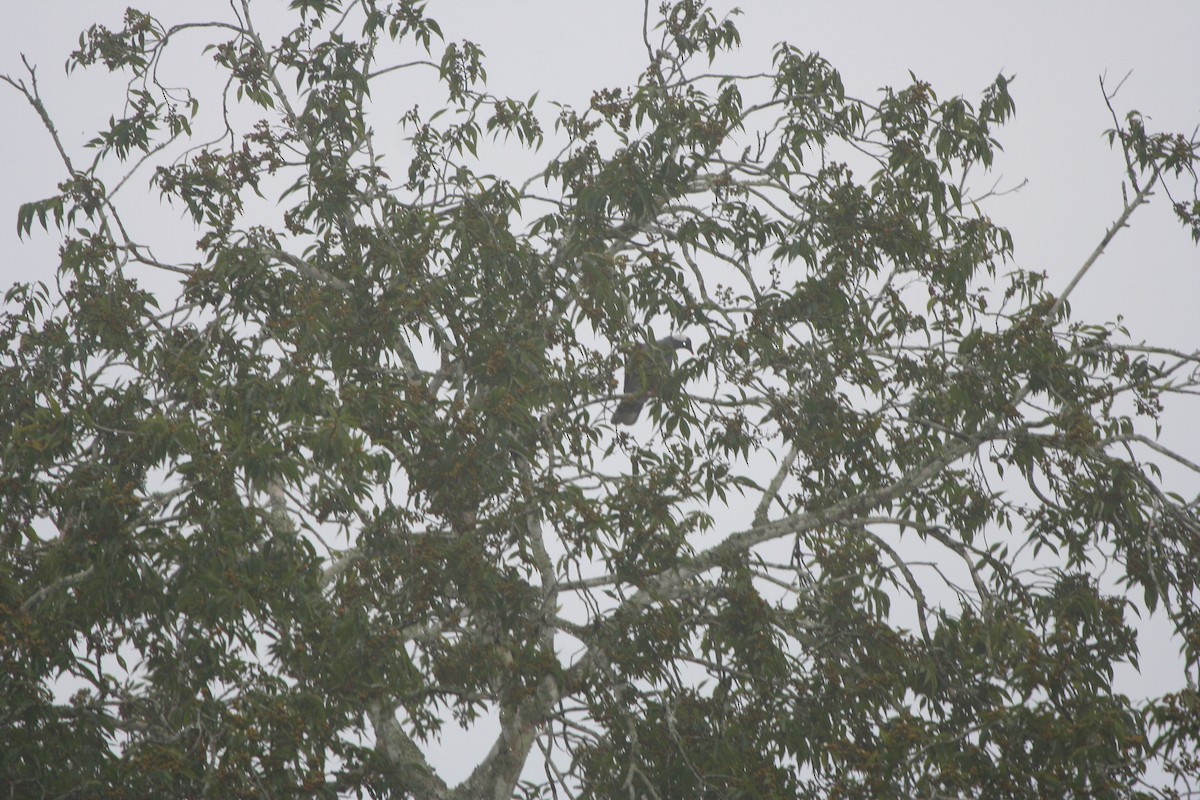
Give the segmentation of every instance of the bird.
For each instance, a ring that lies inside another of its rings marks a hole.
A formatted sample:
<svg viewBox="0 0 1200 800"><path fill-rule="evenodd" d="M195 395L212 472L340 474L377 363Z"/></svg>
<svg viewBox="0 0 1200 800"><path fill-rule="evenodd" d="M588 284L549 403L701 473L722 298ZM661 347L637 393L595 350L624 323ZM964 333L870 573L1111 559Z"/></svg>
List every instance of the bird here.
<svg viewBox="0 0 1200 800"><path fill-rule="evenodd" d="M630 352L625 364L624 395L612 417L612 423L630 425L635 423L647 398L656 394L663 383L668 379L677 359L676 349L685 349L693 353L691 340L687 337L673 334L651 343L640 344Z"/></svg>

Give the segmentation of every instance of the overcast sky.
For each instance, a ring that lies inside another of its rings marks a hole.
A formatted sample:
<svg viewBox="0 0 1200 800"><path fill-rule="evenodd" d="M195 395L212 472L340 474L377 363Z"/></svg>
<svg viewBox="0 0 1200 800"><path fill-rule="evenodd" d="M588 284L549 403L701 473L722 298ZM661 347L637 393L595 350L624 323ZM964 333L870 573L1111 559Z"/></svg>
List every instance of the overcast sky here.
<svg viewBox="0 0 1200 800"><path fill-rule="evenodd" d="M1000 72L1015 76L1016 119L999 134L1005 150L994 171L1003 188L1029 181L1020 192L992 201L988 213L1013 231L1020 265L1050 273L1053 287L1063 285L1120 210L1121 161L1101 137L1110 123L1097 78L1106 73L1113 84L1131 72L1116 102L1119 110L1140 109L1160 128L1190 132L1200 119L1200 2L1033 2L751 2L742 3L743 48L732 67L757 70L768 66L772 45L779 40L822 53L842 72L849 94L869 98L879 86L906 84L909 70L932 84L942 98L960 92L972 98ZM593 88L629 85L644 64L639 2L436 0L429 5L450 40L471 39L484 47L491 91L585 106ZM1124 314L1136 337L1192 349L1195 329L1191 305L1200 293L1200 260L1164 203L1142 210L1074 298L1077 315L1108 319ZM43 95L68 147L82 160L80 145L114 111L119 87L96 70L67 82L62 66L80 31L95 20L118 28L125 0L44 0L10 11L0 32L0 72L19 75L21 52L37 66ZM0 187L0 286L33 274L52 260L56 245L42 234L22 246L14 237L17 206L51 194L64 172L39 122L17 93L5 85L0 92L0 151L6 155L5 178ZM168 24L209 13L228 15L226 3L205 0L185 3L158 1L140 4ZM263 18L287 6L283 0L253 4ZM554 111L542 105L547 122Z"/></svg>
<svg viewBox="0 0 1200 800"><path fill-rule="evenodd" d="M1011 88L1017 107L1016 119L998 134L1005 151L994 171L1002 189L1028 181L1022 191L991 201L987 213L1013 232L1020 266L1050 273L1052 290L1063 287L1121 209L1122 161L1101 136L1111 124L1097 80L1106 72L1113 86L1131 72L1115 102L1121 112L1135 107L1150 117L1152 127L1190 133L1200 120L1200 0L1140 3L1009 0L1005 2L757 2L742 2L743 50L729 66L757 71L769 67L772 44L783 39L804 51L819 51L841 71L849 94L869 99L881 85L906 85L909 71L932 84L942 98L962 92L972 99L1000 72L1017 77ZM450 40L471 39L483 47L493 93L561 101L583 108L595 88L629 86L644 65L640 2L431 0L428 7ZM1200 255L1163 202L1139 212L1074 297L1075 316L1102 322L1122 314L1134 337L1190 351L1198 347L1195 305L1200 294ZM117 28L126 3L106 0L45 0L10 4L0 34L0 72L17 77L22 71L19 53L38 66L42 93L68 147L81 163L91 159L79 147L116 109L117 90L98 76L67 81L62 65L82 29L95 20ZM51 275L57 242L39 232L23 244L14 236L18 205L51 195L65 173L39 121L15 90L0 85L0 149L6 164L0 185L0 291L12 281ZM158 2L139 4L169 24L200 16L204 7L227 17L224 2ZM1187 419L1168 420L1164 439L1195 455L1200 429ZM1149 676L1130 677L1131 695L1161 687ZM287 6L283 0L253 3L266 15ZM543 121L553 119L553 108L543 104Z"/></svg>

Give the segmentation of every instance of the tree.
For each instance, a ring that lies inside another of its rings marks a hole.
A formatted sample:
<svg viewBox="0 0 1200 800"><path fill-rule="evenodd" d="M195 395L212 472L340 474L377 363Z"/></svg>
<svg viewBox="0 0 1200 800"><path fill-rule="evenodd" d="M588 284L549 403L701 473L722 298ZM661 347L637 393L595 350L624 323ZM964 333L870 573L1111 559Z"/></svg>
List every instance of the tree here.
<svg viewBox="0 0 1200 800"><path fill-rule="evenodd" d="M700 0L678 0L647 16L647 68L628 89L599 89L585 110L490 95L480 46L450 40L416 0L293 0L298 21L278 37L261 28L244 0L225 21L169 25L130 9L120 30L91 26L67 64L127 75L128 103L92 141L88 164L60 140L32 70L4 80L28 101L61 152L65 175L56 195L22 207L17 229L61 232L56 283L19 283L6 295L0 363L1 632L0 774L10 796L712 797L1172 796L1143 780L1150 764L1183 781L1200 777L1200 694L1189 688L1138 704L1114 687L1113 667L1138 660L1134 613L1166 613L1193 675L1200 645L1198 501L1172 492L1157 463L1200 472L1157 437L1165 397L1195 393L1200 355L1133 343L1122 327L1073 321L1068 295L1141 206L1165 194L1194 239L1200 238L1199 143L1114 111L1109 140L1125 161L1126 207L1062 293L1009 261L1013 242L973 190L1015 105L1003 74L976 99L941 98L922 81L857 100L827 61L781 44L759 76L716 73L739 31ZM687 331L698 346L660 387L634 429L611 426L624 355L672 331ZM161 259L121 189L147 179L196 239L197 260ZM447 724L486 725L499 727L468 778L452 787L428 765L424 748ZM202 36L223 79L221 110L157 79L164 58ZM406 107L404 148L389 153L377 131L393 124L383 95L441 91L437 112ZM541 169L523 184L492 175L489 158L511 147L542 155ZM211 112L225 128L212 142L190 139Z"/></svg>

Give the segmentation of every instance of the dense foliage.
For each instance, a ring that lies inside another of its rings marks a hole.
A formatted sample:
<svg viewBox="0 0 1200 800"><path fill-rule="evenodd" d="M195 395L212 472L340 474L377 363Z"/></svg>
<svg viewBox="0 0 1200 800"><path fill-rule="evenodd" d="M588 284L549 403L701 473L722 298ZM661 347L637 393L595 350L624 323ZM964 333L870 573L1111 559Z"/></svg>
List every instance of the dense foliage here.
<svg viewBox="0 0 1200 800"><path fill-rule="evenodd" d="M242 0L223 21L169 25L130 9L120 30L90 27L67 66L107 69L128 77L128 102L79 154L60 140L32 73L5 78L42 118L64 159L58 193L21 209L19 231L61 233L57 279L13 286L0 324L0 777L6 797L893 797L1117 797L1171 793L1144 774L1199 778L1200 695L1189 689L1137 704L1113 688L1114 667L1136 661L1135 611L1167 614L1193 676L1200 656L1200 519L1195 501L1169 492L1153 460L1200 472L1157 438L1164 394L1195 392L1200 356L1130 343L1120 327L1073 322L1066 298L1011 262L1012 243L973 188L1015 106L1003 75L974 99L943 98L922 81L858 100L824 59L780 45L762 75L720 76L721 54L739 44L736 26L697 0L647 10L646 69L629 88L599 88L586 109L489 95L481 47L451 39L416 0L293 0L292 29ZM1078 277L1157 189L1194 235L1200 234L1196 140L1148 130L1139 114L1114 115L1111 144L1126 159L1126 206ZM631 429L610 425L625 354L674 330L696 342ZM172 238L196 242L197 260L159 260L155 236L123 209L145 181L184 217ZM426 745L453 723L481 730L469 778L453 786L428 765ZM215 72L183 90L158 79L175 48L203 49ZM512 149L542 160L531 179L501 178ZM211 115L225 130L205 144L192 135ZM202 102L204 80L223 86L220 103Z"/></svg>

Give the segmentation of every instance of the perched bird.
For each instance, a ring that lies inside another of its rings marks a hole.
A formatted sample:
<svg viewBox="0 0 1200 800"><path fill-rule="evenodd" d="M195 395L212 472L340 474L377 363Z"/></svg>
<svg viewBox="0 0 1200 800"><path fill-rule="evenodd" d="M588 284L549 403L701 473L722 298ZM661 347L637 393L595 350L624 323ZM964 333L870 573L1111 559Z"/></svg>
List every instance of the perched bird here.
<svg viewBox="0 0 1200 800"><path fill-rule="evenodd" d="M692 344L689 338L673 334L651 343L641 344L630 353L625 364L624 395L612 417L613 424L631 425L636 422L647 398L656 394L663 383L668 380L677 360L676 350L682 348L692 352Z"/></svg>

